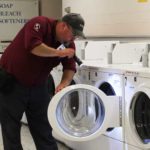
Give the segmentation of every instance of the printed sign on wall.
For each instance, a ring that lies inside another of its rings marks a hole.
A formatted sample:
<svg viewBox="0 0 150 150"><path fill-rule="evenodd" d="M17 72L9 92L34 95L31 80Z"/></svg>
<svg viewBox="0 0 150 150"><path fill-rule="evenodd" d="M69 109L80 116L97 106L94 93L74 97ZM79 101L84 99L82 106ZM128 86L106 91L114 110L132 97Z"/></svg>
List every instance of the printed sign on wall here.
<svg viewBox="0 0 150 150"><path fill-rule="evenodd" d="M39 15L39 9L38 0L0 0L0 41L4 41L7 40L11 41L16 35L18 32L29 19L31 19L31 18Z"/></svg>
<svg viewBox="0 0 150 150"><path fill-rule="evenodd" d="M145 3L149 1L147 0L137 0L137 2L141 3Z"/></svg>

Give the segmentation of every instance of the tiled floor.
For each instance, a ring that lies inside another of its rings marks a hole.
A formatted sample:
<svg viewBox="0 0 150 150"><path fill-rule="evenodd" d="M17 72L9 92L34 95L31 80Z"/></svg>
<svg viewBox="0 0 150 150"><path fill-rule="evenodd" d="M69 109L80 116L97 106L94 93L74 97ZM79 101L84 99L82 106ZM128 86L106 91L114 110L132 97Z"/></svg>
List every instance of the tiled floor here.
<svg viewBox="0 0 150 150"><path fill-rule="evenodd" d="M22 127L21 132L21 136L23 148L23 150L36 150L33 140L29 131L28 126L23 124ZM62 145L60 144L58 144L58 146L59 150L70 150L68 149ZM0 150L3 150L3 146L1 132L0 133Z"/></svg>

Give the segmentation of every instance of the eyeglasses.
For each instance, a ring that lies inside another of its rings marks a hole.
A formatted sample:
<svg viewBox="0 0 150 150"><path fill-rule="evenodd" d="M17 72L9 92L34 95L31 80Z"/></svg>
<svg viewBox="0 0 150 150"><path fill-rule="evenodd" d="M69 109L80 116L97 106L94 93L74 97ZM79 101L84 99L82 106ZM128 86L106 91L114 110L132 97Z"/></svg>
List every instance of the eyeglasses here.
<svg viewBox="0 0 150 150"><path fill-rule="evenodd" d="M70 31L73 38L75 39L79 38L78 34L77 36L75 32L70 25L67 24L67 26L69 30Z"/></svg>

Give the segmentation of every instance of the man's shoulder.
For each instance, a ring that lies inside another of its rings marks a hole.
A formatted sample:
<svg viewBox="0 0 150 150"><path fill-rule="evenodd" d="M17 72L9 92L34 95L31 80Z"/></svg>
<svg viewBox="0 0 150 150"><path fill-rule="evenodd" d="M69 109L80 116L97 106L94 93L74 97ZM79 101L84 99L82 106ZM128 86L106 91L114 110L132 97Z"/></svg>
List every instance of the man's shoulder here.
<svg viewBox="0 0 150 150"><path fill-rule="evenodd" d="M46 16L37 16L35 17L34 17L29 21L33 22L31 21L35 22L34 21L47 22L52 22L56 21L56 19L50 18Z"/></svg>

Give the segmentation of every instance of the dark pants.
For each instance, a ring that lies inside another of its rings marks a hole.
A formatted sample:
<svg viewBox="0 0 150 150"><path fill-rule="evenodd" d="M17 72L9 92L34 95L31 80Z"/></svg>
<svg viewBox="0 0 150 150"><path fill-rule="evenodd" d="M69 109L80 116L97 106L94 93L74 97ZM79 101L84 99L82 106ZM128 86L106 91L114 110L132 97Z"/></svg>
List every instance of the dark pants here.
<svg viewBox="0 0 150 150"><path fill-rule="evenodd" d="M4 150L23 150L21 143L20 137L21 123L20 121L22 117L24 111L25 111L27 118L30 131L35 143L37 150L57 150L57 146L51 132L52 130L48 121L47 114L47 110L50 99L48 91L48 87L47 84L42 85L30 88L24 87L21 85L17 83L15 83L14 87L13 92L12 92L8 94L2 94L0 91L0 120L2 129L2 133L4 146Z"/></svg>

